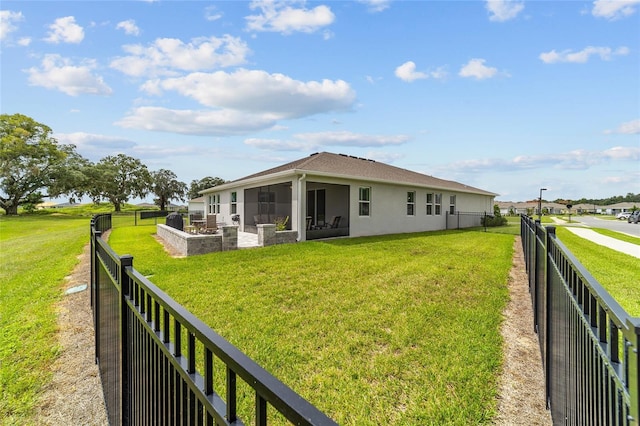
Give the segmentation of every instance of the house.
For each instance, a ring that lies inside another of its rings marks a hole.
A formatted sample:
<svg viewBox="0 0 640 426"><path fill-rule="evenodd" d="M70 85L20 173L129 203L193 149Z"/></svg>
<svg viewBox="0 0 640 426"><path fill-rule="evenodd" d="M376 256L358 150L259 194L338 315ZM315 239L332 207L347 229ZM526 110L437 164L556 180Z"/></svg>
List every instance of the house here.
<svg viewBox="0 0 640 426"><path fill-rule="evenodd" d="M201 191L207 213L217 215L217 221L228 224L238 223L242 232L257 232L257 224L285 222L286 229L298 231L298 240L305 240L338 236L360 236L415 232L447 229L447 217L462 212L493 213L494 193L455 182L433 177L371 160L340 154L322 152L230 182Z"/></svg>
<svg viewBox="0 0 640 426"><path fill-rule="evenodd" d="M188 201L188 211L189 215L195 215L204 216L205 206L205 196L201 196Z"/></svg>

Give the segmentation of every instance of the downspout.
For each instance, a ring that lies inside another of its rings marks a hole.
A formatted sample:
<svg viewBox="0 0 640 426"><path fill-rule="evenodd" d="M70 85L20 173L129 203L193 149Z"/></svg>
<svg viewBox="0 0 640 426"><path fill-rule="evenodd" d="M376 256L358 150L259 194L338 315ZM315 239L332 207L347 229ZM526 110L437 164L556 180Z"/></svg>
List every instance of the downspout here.
<svg viewBox="0 0 640 426"><path fill-rule="evenodd" d="M298 222L297 226L298 230L298 241L302 241L303 232L307 231L306 230L306 218L304 214L304 206L302 200L302 185L306 178L306 172L298 178L297 189L298 213ZM305 239L306 241L306 234Z"/></svg>

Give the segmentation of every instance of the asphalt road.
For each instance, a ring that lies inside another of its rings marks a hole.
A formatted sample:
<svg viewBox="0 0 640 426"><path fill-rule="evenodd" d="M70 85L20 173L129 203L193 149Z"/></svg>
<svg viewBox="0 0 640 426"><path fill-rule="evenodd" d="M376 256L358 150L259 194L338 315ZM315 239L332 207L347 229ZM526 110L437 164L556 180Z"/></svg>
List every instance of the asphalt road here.
<svg viewBox="0 0 640 426"><path fill-rule="evenodd" d="M607 220L589 216L581 216L577 218L572 215L572 222L578 221L592 228L601 228L626 233L640 238L640 223L634 224L629 223L625 220Z"/></svg>

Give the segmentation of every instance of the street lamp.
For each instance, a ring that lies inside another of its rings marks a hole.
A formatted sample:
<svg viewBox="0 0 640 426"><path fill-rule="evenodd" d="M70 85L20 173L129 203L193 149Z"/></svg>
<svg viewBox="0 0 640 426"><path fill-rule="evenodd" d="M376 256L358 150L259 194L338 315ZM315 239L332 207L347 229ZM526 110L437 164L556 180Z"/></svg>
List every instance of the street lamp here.
<svg viewBox="0 0 640 426"><path fill-rule="evenodd" d="M542 209L541 211L542 205L542 191L546 191L547 189L545 188L541 188L540 191L538 207L538 214L539 220L541 223Z"/></svg>

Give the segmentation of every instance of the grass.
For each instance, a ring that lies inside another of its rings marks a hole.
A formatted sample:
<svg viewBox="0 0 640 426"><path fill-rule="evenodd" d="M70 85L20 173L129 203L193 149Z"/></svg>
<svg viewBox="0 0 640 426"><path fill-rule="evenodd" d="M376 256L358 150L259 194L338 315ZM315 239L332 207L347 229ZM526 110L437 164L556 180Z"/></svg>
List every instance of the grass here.
<svg viewBox="0 0 640 426"><path fill-rule="evenodd" d="M638 285L638 258L598 245L576 235L562 227L556 227L556 233L561 241L593 276L629 314L636 317L640 317L640 289ZM615 233L617 238L624 239L624 234ZM638 237L633 242L637 244Z"/></svg>
<svg viewBox="0 0 640 426"><path fill-rule="evenodd" d="M39 393L51 378L49 367L58 354L56 338L56 319L55 304L61 297L64 278L73 268L84 244L88 242L88 218L83 218L55 215L40 216L0 217L0 307L0 397L0 424L29 424Z"/></svg>
<svg viewBox="0 0 640 426"><path fill-rule="evenodd" d="M261 365L339 423L345 425L466 424L490 424L495 414L498 377L501 369L502 343L499 328L508 294L506 285L512 257L513 235L478 231L453 231L309 242L175 259L169 258L151 235L156 227L116 227L110 236L110 244L116 252L133 254L135 267L206 323ZM247 400L239 402L241 407L251 406L253 397L246 390Z"/></svg>
<svg viewBox="0 0 640 426"><path fill-rule="evenodd" d="M638 237L620 232L599 228L589 228L603 235L627 242L640 245L640 238Z"/></svg>

